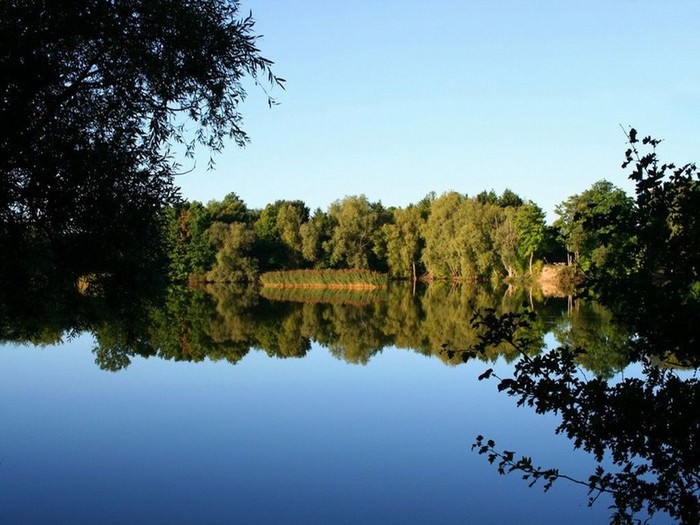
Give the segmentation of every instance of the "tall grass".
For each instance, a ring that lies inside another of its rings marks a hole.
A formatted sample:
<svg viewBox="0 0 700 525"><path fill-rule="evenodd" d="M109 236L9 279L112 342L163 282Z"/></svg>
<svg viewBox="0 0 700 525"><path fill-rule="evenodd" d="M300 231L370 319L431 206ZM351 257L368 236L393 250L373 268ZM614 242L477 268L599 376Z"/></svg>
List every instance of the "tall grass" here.
<svg viewBox="0 0 700 525"><path fill-rule="evenodd" d="M353 269L345 270L327 270L298 270L266 272L260 275L260 282L265 287L309 287L332 288L373 288L386 286L388 282L388 275L368 270Z"/></svg>
<svg viewBox="0 0 700 525"><path fill-rule="evenodd" d="M321 287L317 286L312 287L306 286L287 287L268 287L261 290L260 295L266 299L274 301L295 302L319 304L347 304L361 306L389 300L387 289L378 287L370 288L366 287L360 288Z"/></svg>

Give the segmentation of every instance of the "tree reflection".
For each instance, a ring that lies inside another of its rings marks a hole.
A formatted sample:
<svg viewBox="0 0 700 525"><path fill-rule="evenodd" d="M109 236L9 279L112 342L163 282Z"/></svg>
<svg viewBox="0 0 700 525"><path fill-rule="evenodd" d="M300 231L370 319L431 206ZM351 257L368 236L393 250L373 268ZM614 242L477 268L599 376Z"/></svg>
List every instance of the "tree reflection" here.
<svg viewBox="0 0 700 525"><path fill-rule="evenodd" d="M424 355L433 355L449 365L460 364L460 357L440 351L442 347L467 348L479 342L478 331L463 329L474 309L491 308L500 313L514 311L523 302L533 301L540 314L528 329L534 354L542 347L545 333L552 332L561 340L588 341L596 336L623 342L629 336L618 329L604 309L590 304L568 313L566 301L531 297L528 291L489 290L482 287L434 284L415 292L404 282L376 292L327 290L261 293L255 286L226 285L151 287L150 293L142 287L136 292L121 282L104 283L99 294L80 293L74 286L46 292L44 296L13 296L14 308L1 307L3 340L37 344L53 344L80 332L91 332L94 337L96 362L102 369L116 371L129 365L133 356L156 356L165 360L199 362L205 359L237 363L252 350L259 350L275 358L297 358L305 356L314 342L324 347L334 356L349 363L365 364L386 347L406 348ZM624 358L618 354L607 355L601 342L599 353L580 357L586 366L598 373L605 374L624 365ZM511 363L519 354L507 344L499 344L480 355L481 360L493 361L501 357Z"/></svg>
<svg viewBox="0 0 700 525"><path fill-rule="evenodd" d="M573 348L585 348L586 352L579 354L578 361L598 376L611 378L629 363L629 357L632 346L629 335L630 330L621 329L620 321L614 321L612 312L598 303L585 300L578 300L575 306L561 322L556 324L552 331L559 344Z"/></svg>
<svg viewBox="0 0 700 525"><path fill-rule="evenodd" d="M610 459L619 471L597 471L587 480L581 480L593 494L612 492L620 520L643 508L650 512L661 510L683 519L697 514L698 421L693 409L700 393L696 379L682 380L674 371L653 366L650 359L644 367L645 380L629 378L616 382L606 380L627 364L630 332L615 323L609 311L595 303L579 301L573 307L564 299L546 299L525 291L434 284L415 293L410 286L392 286L373 295L366 292L338 292L264 297L255 286L171 287L152 294L130 293L126 288L106 286L95 296L71 289L55 290L43 300L33 297L17 305L16 311L2 307L2 338L8 340L48 344L86 330L94 335L96 364L112 372L128 366L135 355L169 360L197 362L207 360L237 363L252 351L259 350L274 358L299 358L306 355L314 342L326 348L330 354L351 364L365 364L386 347L395 346L435 356L451 367L475 357L489 364L499 359L514 363L514 377L500 379L499 388L540 412L551 411L563 417L558 431L572 439L575 445L594 454L603 466ZM555 469L542 469L483 438L476 442L479 451L490 456L503 472L515 469L547 484L566 476ZM552 333L562 347L542 353L545 335ZM514 313L525 303L534 305L538 316ZM468 330L463 329L475 311L484 312ZM589 380L580 373L581 365L597 375ZM71 315L55 304L71 305ZM481 377L493 375L489 368Z"/></svg>
<svg viewBox="0 0 700 525"><path fill-rule="evenodd" d="M159 305L152 304L143 323L122 328L115 318L93 328L98 346L99 365L111 370L127 365L129 360L117 355L156 355L164 359L183 361L222 360L236 363L252 350L261 350L272 358L304 357L314 342L324 347L336 358L355 364L367 364L376 353L387 347L398 346L426 355L434 355L449 365L460 364L460 356L441 351L442 347L456 348L473 346L479 342L479 331L463 329L475 309L489 308L499 313L514 311L523 300L531 301L528 292L512 293L496 292L469 286L438 285L430 286L414 294L409 286L392 286L372 296L366 291L324 291L281 294L292 301L268 299L253 286L171 287ZM532 356L541 350L546 333L553 332L560 338L591 337L577 334L578 329L624 341L628 336L625 332L614 333L615 326L602 309L584 305L577 311L567 313L566 300L534 301L541 314L524 331L533 343L528 351ZM603 366L584 355L580 358L598 374L625 364L618 354L607 358L603 346L596 358ZM506 344L497 344L480 354L481 360L492 361L501 358L511 362L520 356L518 351ZM114 339L113 332L121 334L121 340ZM280 293L264 294L269 296L280 298ZM590 308L598 315L588 315Z"/></svg>

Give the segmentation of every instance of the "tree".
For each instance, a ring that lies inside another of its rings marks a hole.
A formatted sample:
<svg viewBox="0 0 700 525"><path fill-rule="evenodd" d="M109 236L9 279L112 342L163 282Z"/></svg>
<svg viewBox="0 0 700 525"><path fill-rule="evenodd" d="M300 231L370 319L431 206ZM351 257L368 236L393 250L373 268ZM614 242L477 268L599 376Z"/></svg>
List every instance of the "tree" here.
<svg viewBox="0 0 700 525"><path fill-rule="evenodd" d="M301 231L301 225L309 221L309 211L303 201L299 200L291 201L279 200L272 204L268 204L261 212L254 225L257 237L256 248L262 269L299 268L303 262L303 255Z"/></svg>
<svg viewBox="0 0 700 525"><path fill-rule="evenodd" d="M184 281L193 276L202 275L211 268L215 259L215 251L206 234L213 221L209 207L204 207L199 201L193 201L170 207L166 211L167 224L165 230L165 237L169 259L169 277L176 281Z"/></svg>
<svg viewBox="0 0 700 525"><path fill-rule="evenodd" d="M636 183L636 196L631 225L634 236L635 257L628 261L625 272L604 272L594 275L593 289L605 302L611 304L616 314L637 327L640 345L645 353L662 351L674 354L680 358L699 360L697 321L700 317L700 223L697 211L700 207L700 171L694 163L679 165L660 161L655 149L662 141L648 137L639 140L636 129L630 129L628 134L629 146L622 167L634 166L629 178ZM628 293L615 293L621 289Z"/></svg>
<svg viewBox="0 0 700 525"><path fill-rule="evenodd" d="M610 266L613 261L622 258L631 252L630 245L632 241L632 220L633 200L622 190L604 179L593 184L590 188L579 195L572 196L556 207L556 212L560 217L555 223L560 229L568 251L574 253L574 261L585 271L600 269Z"/></svg>
<svg viewBox="0 0 700 525"><path fill-rule="evenodd" d="M420 260L424 243L422 235L427 213L423 212L419 206L411 205L404 209L396 209L393 213L393 222L384 225L383 230L387 253L387 264L392 275L402 277L411 277L415 283L418 275L417 266Z"/></svg>
<svg viewBox="0 0 700 525"><path fill-rule="evenodd" d="M459 224L455 240L460 254L460 277L476 281L491 277L494 272L501 273L497 270L499 257L496 241L496 234L499 230L504 220L504 208L493 204L480 204L474 199L466 199L462 204L457 220Z"/></svg>
<svg viewBox="0 0 700 525"><path fill-rule="evenodd" d="M425 226L425 249L423 253L423 260L430 275L437 278L467 279L474 281L481 280L503 274L502 268L509 274L513 274L516 252L516 238L512 218L514 207L499 205L494 194L481 194L474 198L468 198L456 192L449 192L431 202L430 213ZM507 195L507 202L515 202L514 197Z"/></svg>
<svg viewBox="0 0 700 525"><path fill-rule="evenodd" d="M520 239L519 232L517 228L517 210L511 207L505 207L500 214L502 216L497 228L493 231L495 247L499 254L502 264L506 271L508 277L512 277L519 272L519 259L518 254L520 247Z"/></svg>
<svg viewBox="0 0 700 525"><path fill-rule="evenodd" d="M179 169L171 153L179 143L190 156L198 144L217 153L230 137L240 146L248 141L238 109L246 94L242 81L247 77L281 87L284 82L270 71L271 62L260 54L251 16L240 18L237 0L154 0L55 2L29 1L4 1L0 6L0 147L0 243L17 247L14 260L4 257L3 273L22 270L24 260L39 253L32 247L41 246L41 256L52 259L51 265L90 265L92 270L117 270L139 246L145 255L156 249L162 207L179 199L172 179ZM74 253L91 255L76 262Z"/></svg>
<svg viewBox="0 0 700 525"><path fill-rule="evenodd" d="M506 188L498 199L497 204L502 207L511 207L515 208L520 207L523 203L522 198L510 189Z"/></svg>
<svg viewBox="0 0 700 525"><path fill-rule="evenodd" d="M480 341L467 351L447 351L448 355L457 355L464 361L480 355L495 345L507 344L521 354L510 377L500 378L492 368L479 375L480 380L494 377L499 380L498 389L517 399L517 405L530 407L538 413L554 413L560 419L555 433L566 435L576 446L592 454L597 462L594 472L585 480L572 477L554 468L537 467L529 456L517 457L514 451L497 449L494 441L477 435L472 448L485 455L501 474L517 472L532 486L541 480L545 491L561 478L587 487L591 506L602 493L612 496L610 524L636 523L635 513L643 512L651 516L662 510L684 525L698 523L700 512L697 441L700 436L700 424L696 405L700 392L700 381L691 374L684 378L667 366L658 366L645 359L641 364L642 378L628 377L609 382L603 377L588 378L580 373L577 360L587 349L565 345L537 355L528 355L534 345L532 339L523 334L535 317L533 312L497 314L491 309L474 314L471 327L481 330Z"/></svg>
<svg viewBox="0 0 700 525"><path fill-rule="evenodd" d="M424 232L425 240L425 248L422 259L429 275L435 278L458 278L460 273L460 248L457 238L457 231L459 226L456 215L466 197L456 192L449 192L431 200L430 214L427 220Z"/></svg>
<svg viewBox="0 0 700 525"><path fill-rule="evenodd" d="M255 239L255 234L251 226L245 223L237 222L228 224L221 222L215 222L207 231L207 235L216 252L216 262L210 271L205 274L205 280L209 282L225 283L254 281L257 275L258 269L258 261L251 255Z"/></svg>
<svg viewBox="0 0 700 525"><path fill-rule="evenodd" d="M370 203L364 195L358 196L349 196L332 204L329 209L328 215L335 225L328 243L331 264L338 267L362 269L377 268L378 260L375 251L381 229L381 225L388 220L380 203Z"/></svg>
<svg viewBox="0 0 700 525"><path fill-rule="evenodd" d="M229 193L220 201L213 200L207 203L207 210L213 221L218 221L226 223L239 222L252 222L252 214L243 200L236 193Z"/></svg>
<svg viewBox="0 0 700 525"><path fill-rule="evenodd" d="M596 293L618 318L628 323L631 337L620 340L599 327L564 341L562 346L533 357L526 354L532 347L532 339L518 332L532 323L534 312L497 315L493 310L475 313L471 326L483 330L478 344L463 352L447 352L468 361L492 346L506 343L522 354L511 377L500 378L489 368L478 379L497 377L499 390L517 398L517 405L533 407L538 413L551 412L561 418L555 432L568 436L577 447L592 453L599 464L587 480L571 477L554 468L536 467L529 456L516 457L514 451L497 449L495 442L478 435L473 447L495 464L500 474L519 471L531 486L541 479L546 490L561 478L587 487L590 505L603 493L613 496L611 523L642 522L633 515L642 511L650 517L662 510L681 523L694 524L700 521L700 459L697 448L700 429L697 407L700 391L697 370L699 361L697 321L700 315L700 241L697 211L700 207L700 173L694 164L677 165L659 161L655 150L661 141L647 137L639 141L636 130L630 129L623 167L634 166L630 177L636 184L636 198L632 205L624 194L605 181L563 203L561 215L568 234L576 233L588 273L584 291ZM619 362L637 361L640 365L639 377L624 377L609 382L603 377L588 379L578 371L577 362L601 364L596 349L619 350ZM695 368L694 373L677 374L674 367Z"/></svg>
<svg viewBox="0 0 700 525"><path fill-rule="evenodd" d="M324 247L328 246L334 224L328 215L319 208L317 208L310 220L300 226L300 231L302 254L304 260L318 268L326 268L330 267L330 257L327 251Z"/></svg>
<svg viewBox="0 0 700 525"><path fill-rule="evenodd" d="M545 239L546 231L545 216L543 211L533 201L527 201L518 208L515 218L515 228L517 232L518 240L518 251L521 256L528 258L528 264L530 275L532 272L532 267L534 254L539 250Z"/></svg>

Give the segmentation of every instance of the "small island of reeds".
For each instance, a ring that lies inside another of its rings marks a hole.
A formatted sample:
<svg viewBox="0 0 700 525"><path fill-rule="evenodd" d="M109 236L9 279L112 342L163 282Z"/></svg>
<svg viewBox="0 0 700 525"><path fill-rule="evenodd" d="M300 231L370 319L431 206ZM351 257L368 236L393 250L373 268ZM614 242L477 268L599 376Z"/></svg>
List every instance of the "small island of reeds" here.
<svg viewBox="0 0 700 525"><path fill-rule="evenodd" d="M310 269L306 270L273 271L260 274L260 282L263 287L272 288L329 288L352 289L372 289L386 286L388 282L387 274L368 270L356 269L339 270L335 269Z"/></svg>

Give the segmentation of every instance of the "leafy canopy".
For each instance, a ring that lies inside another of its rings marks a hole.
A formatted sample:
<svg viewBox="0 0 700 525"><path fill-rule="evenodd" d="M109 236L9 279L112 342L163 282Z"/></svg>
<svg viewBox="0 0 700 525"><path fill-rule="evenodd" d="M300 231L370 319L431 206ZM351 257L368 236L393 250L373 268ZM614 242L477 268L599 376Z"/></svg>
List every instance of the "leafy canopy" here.
<svg viewBox="0 0 700 525"><path fill-rule="evenodd" d="M179 199L172 179L179 169L171 150L178 144L191 156L198 144L216 153L230 139L242 147L248 140L238 108L246 95L244 78L282 87L284 81L269 70L272 62L259 54L252 16L241 17L237 0L121 0L69 0L62 2L26 1L0 2L0 173L0 237L17 246L20 241L51 244L51 256L59 257L58 238L69 253L78 241L106 261L118 256L119 250L145 242L155 234L158 214L163 205ZM109 240L103 244L94 240L98 236Z"/></svg>

